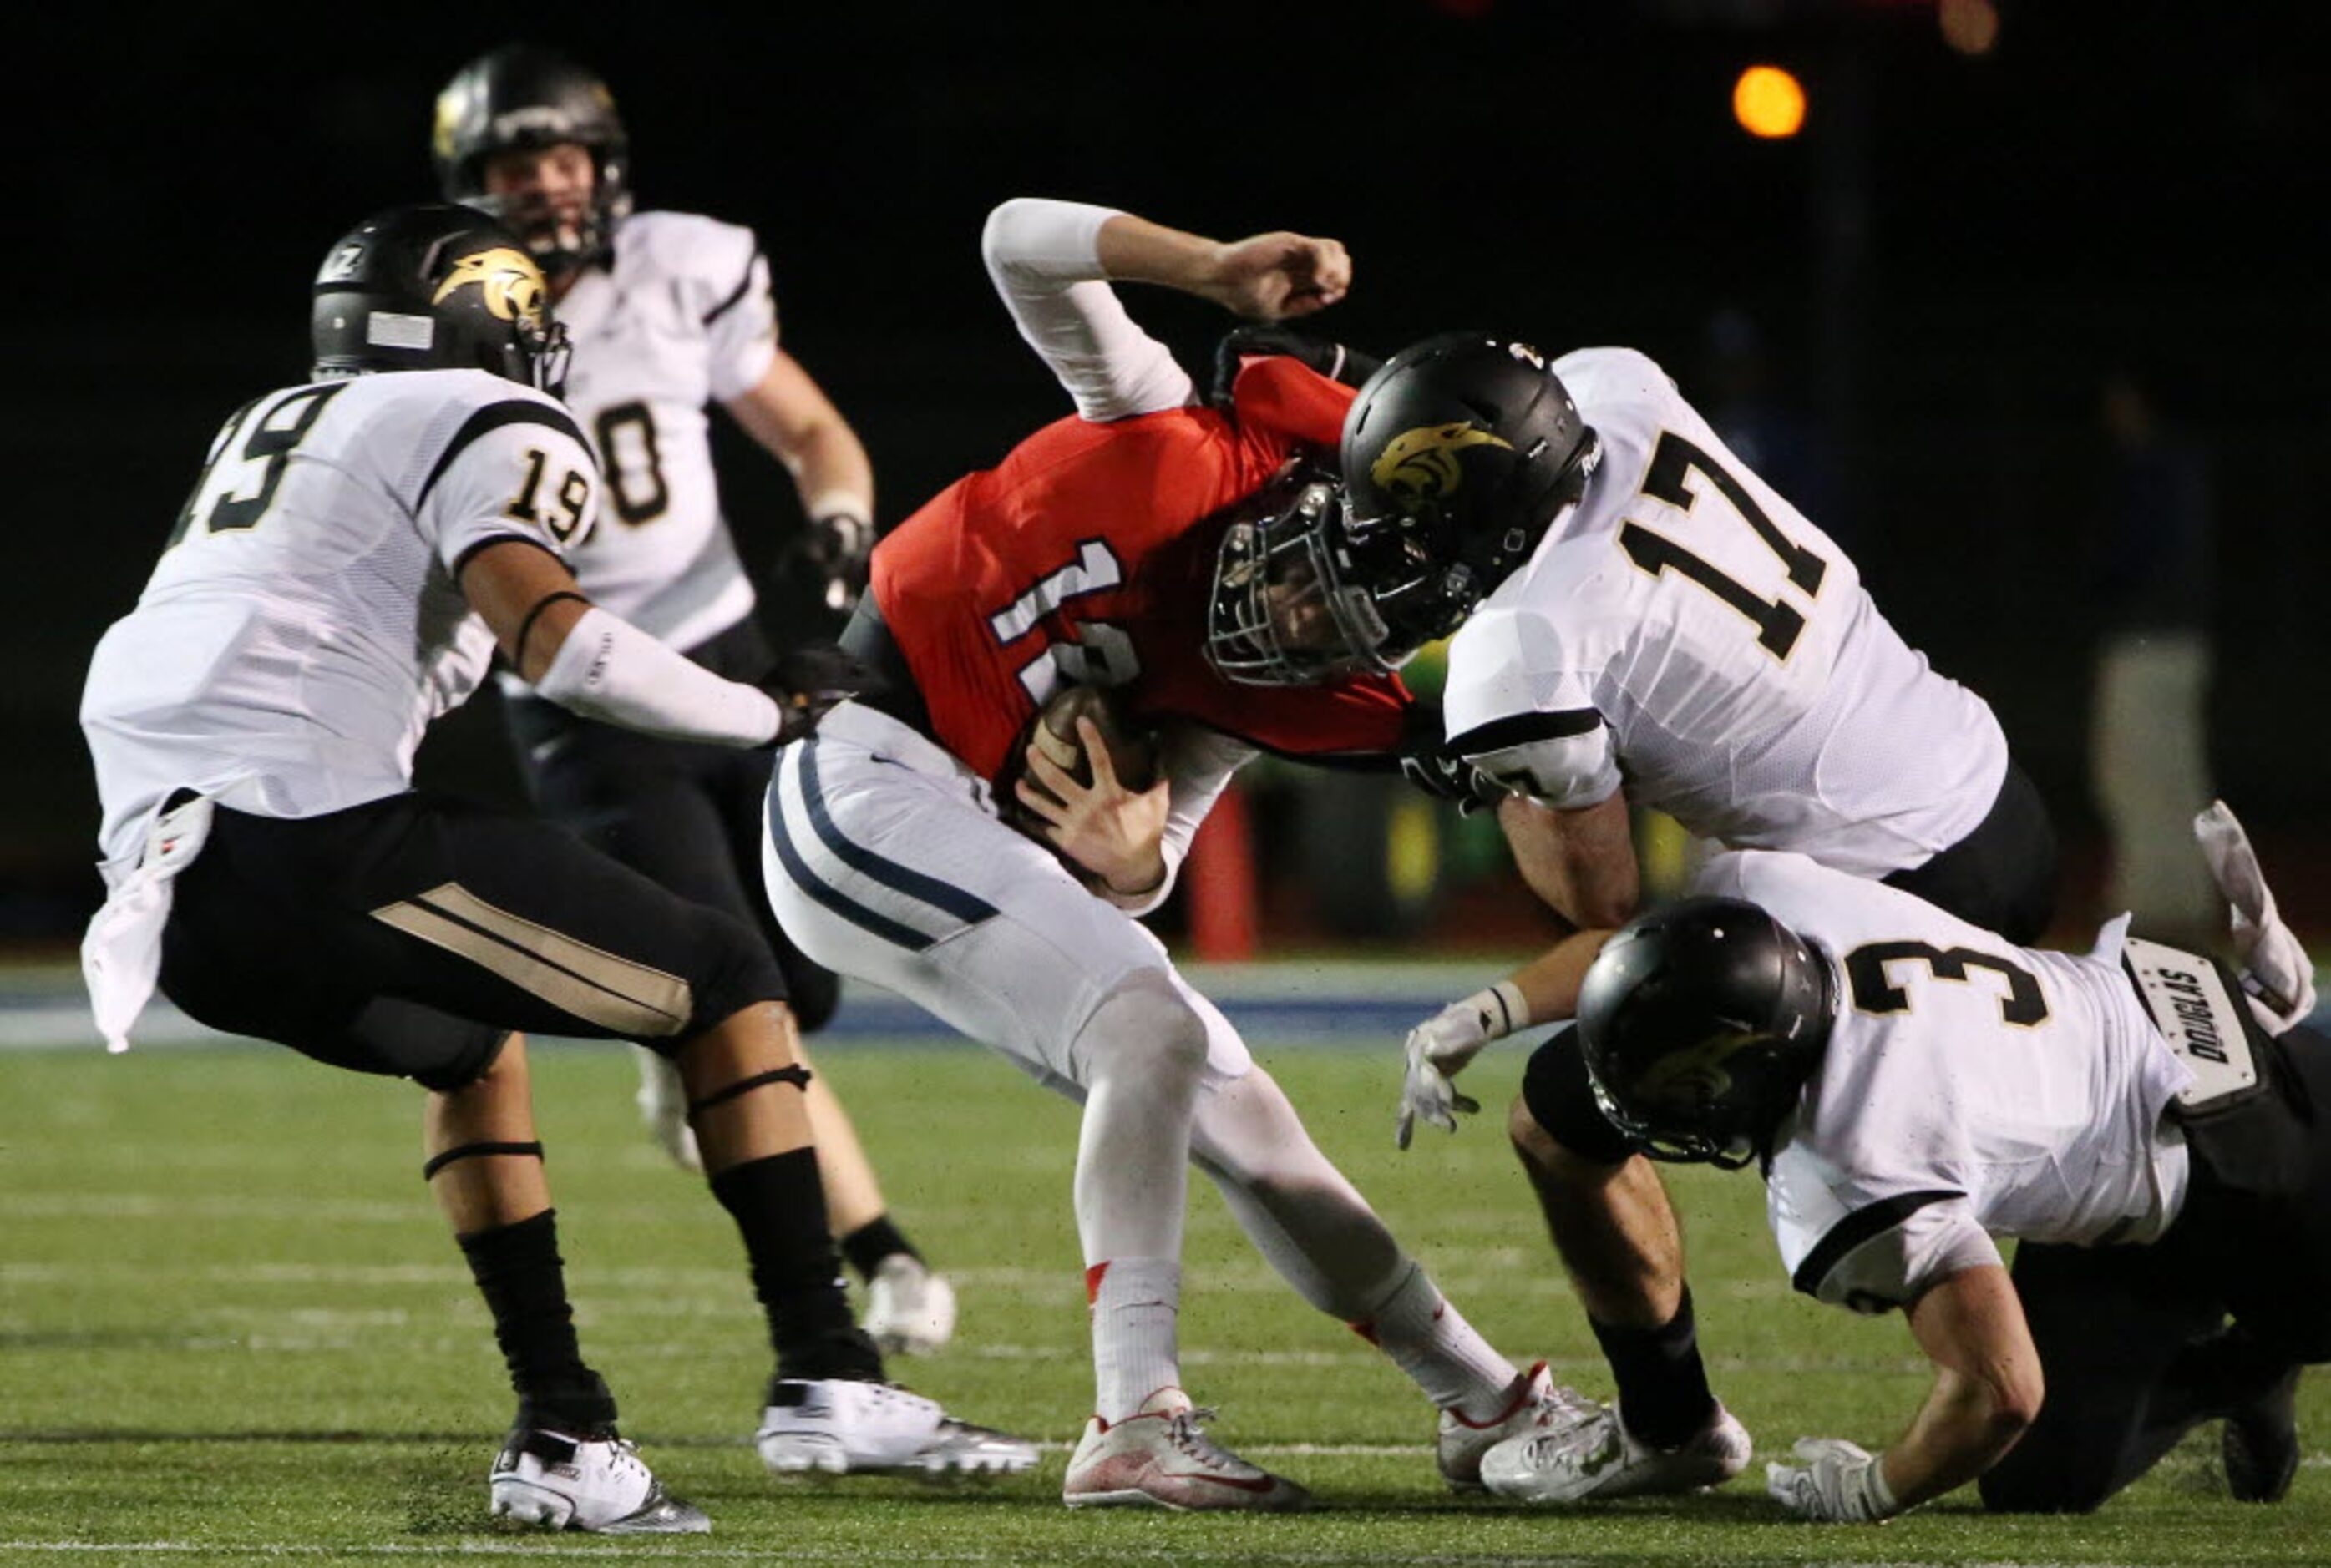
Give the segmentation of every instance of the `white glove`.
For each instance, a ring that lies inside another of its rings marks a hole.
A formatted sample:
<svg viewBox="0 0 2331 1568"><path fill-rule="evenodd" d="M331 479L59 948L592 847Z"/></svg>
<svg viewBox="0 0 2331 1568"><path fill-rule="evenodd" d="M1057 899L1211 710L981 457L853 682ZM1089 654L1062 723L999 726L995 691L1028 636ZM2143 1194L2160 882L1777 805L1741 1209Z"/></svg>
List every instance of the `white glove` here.
<svg viewBox="0 0 2331 1568"><path fill-rule="evenodd" d="M1405 1042L1405 1069L1401 1108L1396 1124L1396 1145L1402 1151L1409 1147L1418 1118L1453 1134L1458 1129L1454 1113L1478 1114L1479 1102L1456 1091L1451 1081L1488 1043L1529 1022L1519 989L1508 981L1450 1005L1410 1031Z"/></svg>
<svg viewBox="0 0 2331 1568"><path fill-rule="evenodd" d="M1767 1463L1767 1493L1799 1518L1820 1523L1879 1522L1899 1511L1885 1481L1879 1459L1848 1440L1803 1438L1796 1440L1793 1451L1804 1467Z"/></svg>
<svg viewBox="0 0 2331 1568"><path fill-rule="evenodd" d="M2298 940L2279 917L2274 898L2265 883L2254 852L2241 824L2222 801L2217 801L2193 819L2193 832L2220 890L2231 905L2231 930L2253 1011L2269 1029L2278 1034L2305 1020L2316 1008L2313 964Z"/></svg>

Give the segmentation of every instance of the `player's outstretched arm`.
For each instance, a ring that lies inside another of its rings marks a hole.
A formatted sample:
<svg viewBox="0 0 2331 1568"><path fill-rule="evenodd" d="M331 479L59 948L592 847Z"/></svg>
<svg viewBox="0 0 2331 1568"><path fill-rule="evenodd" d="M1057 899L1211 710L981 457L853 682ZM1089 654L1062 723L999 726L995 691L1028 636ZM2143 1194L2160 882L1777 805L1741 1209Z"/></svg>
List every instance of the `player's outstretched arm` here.
<svg viewBox="0 0 2331 1568"><path fill-rule="evenodd" d="M760 689L719 678L633 626L588 603L566 565L547 548L515 538L479 548L462 565L460 585L467 600L491 629L505 657L541 695L587 717L666 737L752 747L788 738L788 728L807 728L800 714Z"/></svg>
<svg viewBox="0 0 2331 1568"><path fill-rule="evenodd" d="M1207 299L1238 316L1267 323L1311 314L1340 300L1350 290L1352 261L1340 241L1276 231L1225 242L1176 230L1121 212L1100 226L1097 256L1110 280L1160 284Z"/></svg>
<svg viewBox="0 0 2331 1568"><path fill-rule="evenodd" d="M1906 1508L1946 1493L1980 1476L2011 1449L2036 1418L2045 1393L2041 1361L2012 1280L2003 1266L1988 1264L1960 1270L1929 1289L1908 1308L1908 1326L1937 1370L1934 1388L1908 1430L1883 1456L1886 1478L1898 1506Z"/></svg>
<svg viewBox="0 0 2331 1568"><path fill-rule="evenodd" d="M1395 1129L1397 1147L1407 1149L1419 1119L1453 1133L1457 1128L1455 1112L1478 1112L1479 1104L1455 1091L1452 1081L1487 1045L1525 1028L1575 1017L1582 979L1612 931L1598 928L1573 933L1497 984L1451 1004L1413 1029L1404 1041L1405 1066L1401 1108Z"/></svg>
<svg viewBox="0 0 2331 1568"><path fill-rule="evenodd" d="M1840 1440L1800 1440L1794 1449L1801 1465L1768 1464L1767 1491L1800 1516L1820 1522L1850 1523L1880 1520L1946 1493L1981 1476L2010 1450L2036 1419L2045 1392L2041 1367L2012 1281L2003 1266L1989 1264L1961 1270L1926 1291L1908 1310L1910 1329L1937 1370L1933 1390L1903 1437L1878 1456Z"/></svg>

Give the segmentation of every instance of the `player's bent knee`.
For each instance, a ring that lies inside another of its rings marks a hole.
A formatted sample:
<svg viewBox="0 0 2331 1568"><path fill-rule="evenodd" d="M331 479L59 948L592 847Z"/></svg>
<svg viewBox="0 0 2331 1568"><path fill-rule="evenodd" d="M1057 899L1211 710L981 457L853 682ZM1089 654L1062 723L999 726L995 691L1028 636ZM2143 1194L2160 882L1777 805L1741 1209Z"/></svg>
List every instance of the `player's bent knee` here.
<svg viewBox="0 0 2331 1568"><path fill-rule="evenodd" d="M1186 1077L1194 1082L1205 1065L1210 1042L1205 1022L1163 969L1142 969L1121 976L1079 1031L1070 1052L1080 1080L1089 1085L1099 1077L1127 1068L1158 1077Z"/></svg>
<svg viewBox="0 0 2331 1568"><path fill-rule="evenodd" d="M1560 1031L1537 1048L1529 1058L1517 1109L1508 1129L1522 1157L1554 1173L1561 1171L1564 1156L1603 1167L1622 1165L1637 1152L1632 1140L1611 1123L1599 1107L1588 1078L1575 1026ZM1525 1144L1522 1124L1527 1117L1530 1141Z"/></svg>
<svg viewBox="0 0 2331 1568"><path fill-rule="evenodd" d="M689 949L696 957L689 974L678 977L685 982L684 1008L675 1008L672 1027L661 1035L641 1039L639 1044L673 1060L694 1041L756 1004L788 1002L788 991L781 969L756 931L734 917L706 908L687 905Z"/></svg>

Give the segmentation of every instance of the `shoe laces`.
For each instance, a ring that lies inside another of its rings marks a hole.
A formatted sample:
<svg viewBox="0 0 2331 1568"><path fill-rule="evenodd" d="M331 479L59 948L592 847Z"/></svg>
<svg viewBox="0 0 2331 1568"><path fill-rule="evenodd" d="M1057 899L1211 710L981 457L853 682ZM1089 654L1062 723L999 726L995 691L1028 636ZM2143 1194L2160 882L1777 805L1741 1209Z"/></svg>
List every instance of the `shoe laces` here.
<svg viewBox="0 0 2331 1568"><path fill-rule="evenodd" d="M615 1438L608 1440L609 1456L606 1462L608 1470L616 1474L634 1474L642 1479L652 1480L652 1474L644 1463L637 1458L637 1443L630 1440Z"/></svg>
<svg viewBox="0 0 2331 1568"><path fill-rule="evenodd" d="M1213 1466L1229 1466L1242 1463L1203 1431L1203 1422L1215 1419L1218 1413L1213 1407L1193 1406L1167 1417L1166 1430L1169 1442L1179 1451L1194 1459Z"/></svg>

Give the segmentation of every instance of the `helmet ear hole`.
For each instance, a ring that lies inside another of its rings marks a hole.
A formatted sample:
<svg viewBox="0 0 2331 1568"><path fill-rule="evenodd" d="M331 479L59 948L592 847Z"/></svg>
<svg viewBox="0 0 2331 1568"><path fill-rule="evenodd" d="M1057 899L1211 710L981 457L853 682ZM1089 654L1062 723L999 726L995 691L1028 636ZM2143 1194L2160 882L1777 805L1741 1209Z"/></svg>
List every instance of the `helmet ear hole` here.
<svg viewBox="0 0 2331 1568"><path fill-rule="evenodd" d="M420 204L376 213L339 241L327 254L311 290L310 337L319 377L414 369L480 368L526 385L545 387L553 356L563 347L563 329L552 320L543 272L515 235L476 209L443 204Z"/></svg>

